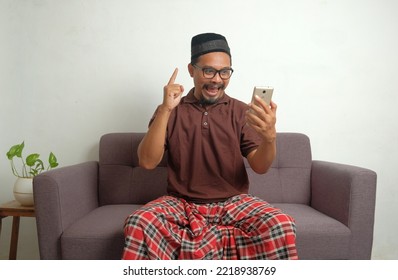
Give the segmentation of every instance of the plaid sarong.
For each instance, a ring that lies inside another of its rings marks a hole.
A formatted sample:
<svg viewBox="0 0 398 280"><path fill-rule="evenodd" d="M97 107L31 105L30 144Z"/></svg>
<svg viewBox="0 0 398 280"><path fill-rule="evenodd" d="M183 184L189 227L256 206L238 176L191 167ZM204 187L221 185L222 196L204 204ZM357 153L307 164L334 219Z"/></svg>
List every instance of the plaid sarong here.
<svg viewBox="0 0 398 280"><path fill-rule="evenodd" d="M259 198L246 194L242 194L231 198L223 202L206 204L197 204L188 202L183 199L167 196L161 197L147 204L130 215L126 220L124 229L125 237L125 245L122 259L155 259L159 260L182 259L298 259L295 243L295 225L293 219Z"/></svg>

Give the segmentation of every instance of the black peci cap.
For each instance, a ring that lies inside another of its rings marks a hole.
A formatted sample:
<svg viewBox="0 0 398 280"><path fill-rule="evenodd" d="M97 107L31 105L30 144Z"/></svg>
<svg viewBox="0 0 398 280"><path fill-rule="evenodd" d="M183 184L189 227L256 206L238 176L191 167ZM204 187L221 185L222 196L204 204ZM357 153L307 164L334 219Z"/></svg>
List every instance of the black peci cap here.
<svg viewBox="0 0 398 280"><path fill-rule="evenodd" d="M195 59L202 55L212 52L225 52L231 57L230 49L227 41L225 37L219 34L211 33L203 33L193 37L191 43L191 60Z"/></svg>

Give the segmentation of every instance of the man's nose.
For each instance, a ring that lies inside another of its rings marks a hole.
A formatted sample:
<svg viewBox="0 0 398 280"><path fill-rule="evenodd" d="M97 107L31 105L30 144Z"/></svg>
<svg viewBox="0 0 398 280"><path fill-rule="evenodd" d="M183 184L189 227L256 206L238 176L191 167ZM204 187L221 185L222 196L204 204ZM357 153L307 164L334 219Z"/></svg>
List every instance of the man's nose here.
<svg viewBox="0 0 398 280"><path fill-rule="evenodd" d="M220 77L220 72L215 73L217 74L210 80L213 82L219 83L222 82L221 75Z"/></svg>

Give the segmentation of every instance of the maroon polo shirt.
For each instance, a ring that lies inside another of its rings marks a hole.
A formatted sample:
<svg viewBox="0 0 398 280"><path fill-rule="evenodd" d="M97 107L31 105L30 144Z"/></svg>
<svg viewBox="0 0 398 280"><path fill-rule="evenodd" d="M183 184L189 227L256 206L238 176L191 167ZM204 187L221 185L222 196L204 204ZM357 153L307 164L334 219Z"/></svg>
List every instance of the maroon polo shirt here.
<svg viewBox="0 0 398 280"><path fill-rule="evenodd" d="M194 95L194 88L186 96L182 98L180 103L172 112L168 122L165 146L168 158L168 193L194 202L203 203L222 201L237 194L248 193L249 183L243 159L253 150L257 148L260 142L259 135L245 122L245 112L249 109L246 104L225 94L220 98L216 104L206 106L202 106Z"/></svg>

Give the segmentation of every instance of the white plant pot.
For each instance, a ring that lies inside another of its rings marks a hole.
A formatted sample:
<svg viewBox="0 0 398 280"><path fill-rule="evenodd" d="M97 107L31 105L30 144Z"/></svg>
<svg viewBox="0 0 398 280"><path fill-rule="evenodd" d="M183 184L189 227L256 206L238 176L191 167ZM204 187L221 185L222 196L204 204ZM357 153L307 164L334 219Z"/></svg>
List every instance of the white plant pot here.
<svg viewBox="0 0 398 280"><path fill-rule="evenodd" d="M24 178L18 177L14 185L13 191L15 199L23 206L32 206L34 205L33 194L33 178Z"/></svg>

